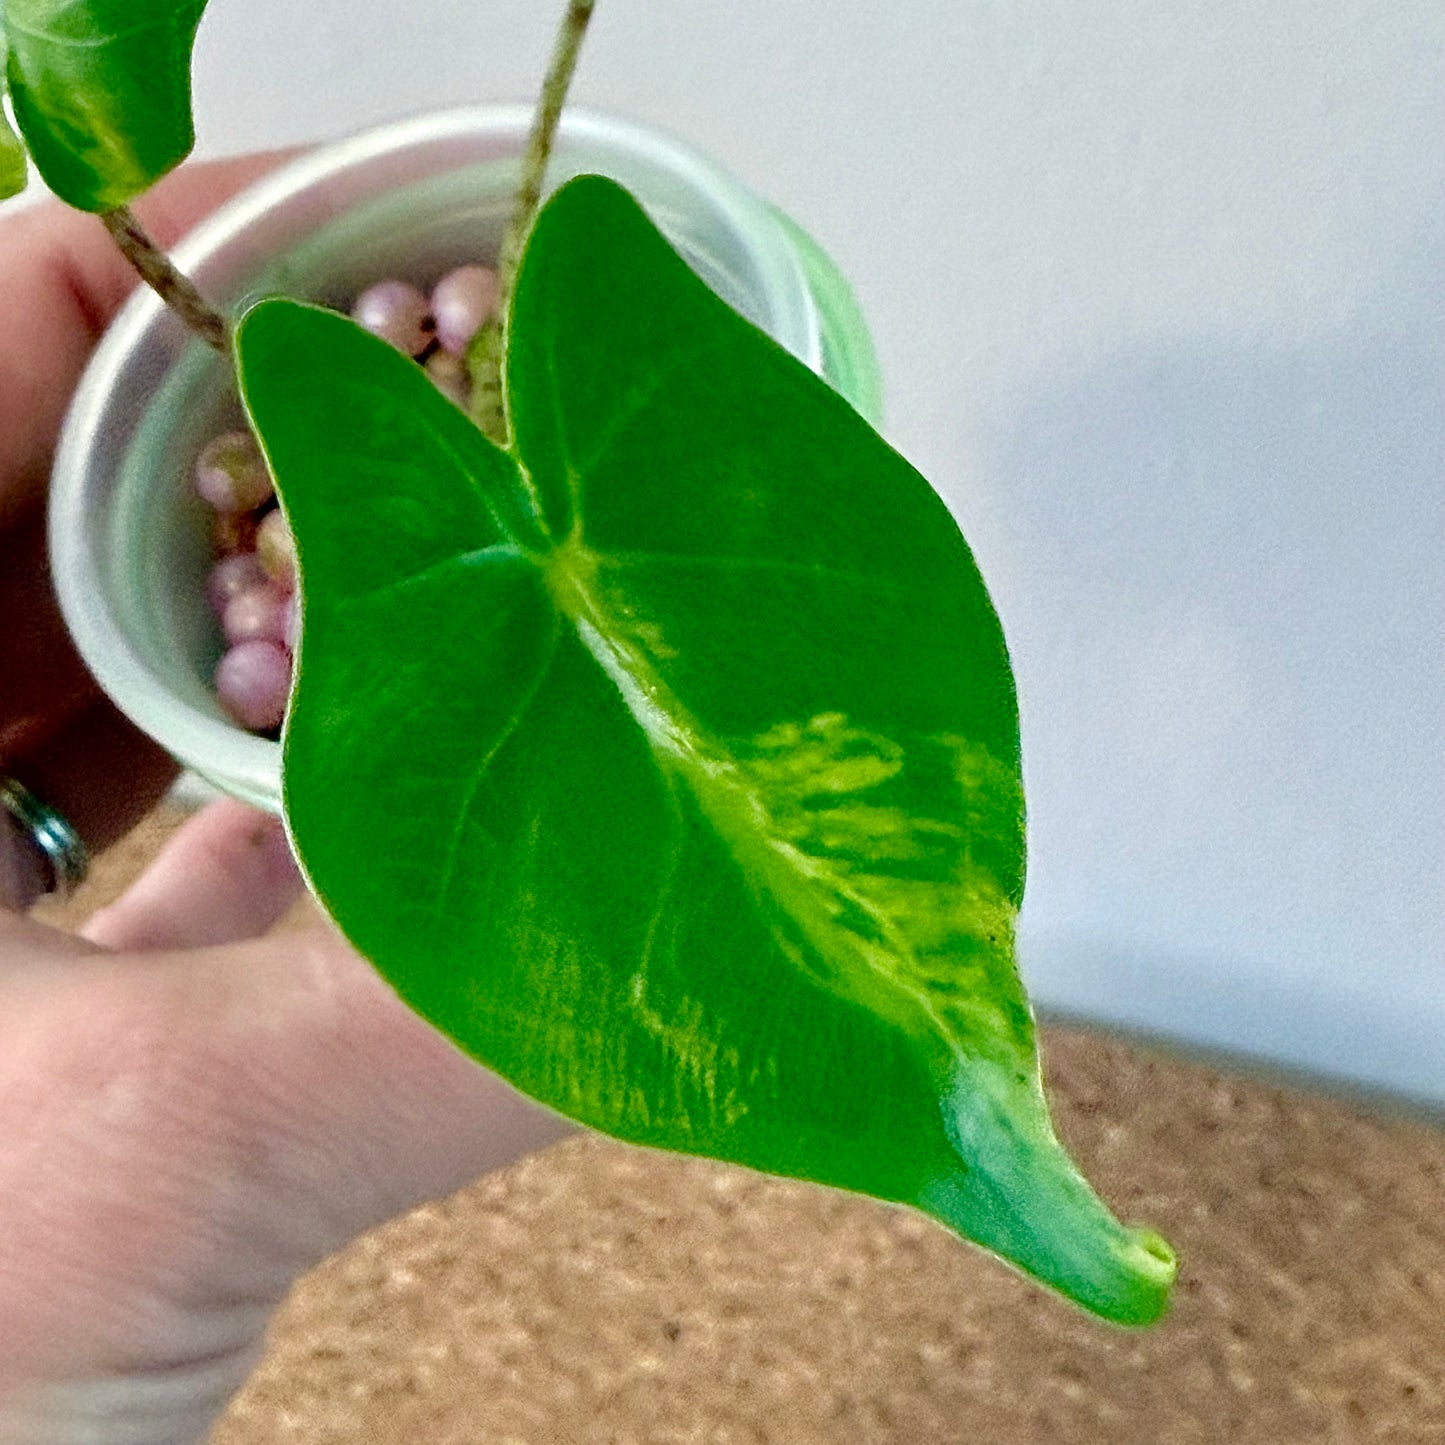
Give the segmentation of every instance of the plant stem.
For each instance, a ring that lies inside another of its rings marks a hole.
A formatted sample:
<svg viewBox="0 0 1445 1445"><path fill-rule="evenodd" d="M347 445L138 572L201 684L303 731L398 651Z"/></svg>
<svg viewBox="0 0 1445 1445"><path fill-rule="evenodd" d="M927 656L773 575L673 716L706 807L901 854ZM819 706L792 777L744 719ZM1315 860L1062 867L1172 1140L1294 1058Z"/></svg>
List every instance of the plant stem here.
<svg viewBox="0 0 1445 1445"><path fill-rule="evenodd" d="M507 444L506 420L502 400L502 368L505 320L520 258L540 203L543 181L557 127L574 73L579 53L596 0L569 0L555 43L533 121L519 186L498 259L498 295L494 314L468 347L468 364L473 380L471 415L484 432L502 447Z"/></svg>
<svg viewBox="0 0 1445 1445"><path fill-rule="evenodd" d="M579 53L594 7L594 0L569 0L539 99L513 211L502 244L499 261L499 296L503 302L509 297L525 242L540 203L543 178L558 124L574 74Z"/></svg>
<svg viewBox="0 0 1445 1445"><path fill-rule="evenodd" d="M209 345L224 354L229 350L229 329L225 317L207 302L187 276L181 273L141 225L128 207L122 206L100 214L99 218L121 252L140 276L187 327Z"/></svg>

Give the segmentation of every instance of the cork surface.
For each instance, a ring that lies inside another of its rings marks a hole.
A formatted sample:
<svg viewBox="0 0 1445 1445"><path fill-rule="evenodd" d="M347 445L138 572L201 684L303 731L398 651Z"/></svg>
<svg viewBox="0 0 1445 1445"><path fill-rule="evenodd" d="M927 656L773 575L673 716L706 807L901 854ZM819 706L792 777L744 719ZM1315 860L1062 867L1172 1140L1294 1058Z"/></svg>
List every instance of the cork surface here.
<svg viewBox="0 0 1445 1445"><path fill-rule="evenodd" d="M1043 1042L1060 1128L1092 1178L1125 1217L1159 1225L1184 1259L1176 1307L1161 1327L1136 1335L1094 1323L907 1210L590 1138L571 1141L373 1232L302 1280L274 1324L268 1353L214 1432L211 1445L393 1445L745 1445L899 1445L1228 1442L1445 1443L1445 1136L1427 1125L1171 1060L1082 1030L1046 1028ZM107 857L69 917L115 890L171 823L162 815Z"/></svg>

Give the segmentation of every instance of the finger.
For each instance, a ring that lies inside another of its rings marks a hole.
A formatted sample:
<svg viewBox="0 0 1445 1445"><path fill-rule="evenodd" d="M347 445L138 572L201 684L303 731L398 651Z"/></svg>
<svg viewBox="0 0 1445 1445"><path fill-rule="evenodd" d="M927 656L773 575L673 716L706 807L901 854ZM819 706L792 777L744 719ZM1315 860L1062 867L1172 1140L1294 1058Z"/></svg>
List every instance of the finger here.
<svg viewBox="0 0 1445 1445"><path fill-rule="evenodd" d="M54 960L98 955L102 950L88 940L32 918L24 912L48 880L48 869L38 869L29 844L7 814L0 810L0 991L5 989L21 974L43 970ZM10 1040L5 1032L7 1010L6 1002L0 1002L0 1056Z"/></svg>
<svg viewBox="0 0 1445 1445"><path fill-rule="evenodd" d="M252 938L268 930L298 898L304 889L280 820L232 800L222 800L194 815L169 839L150 866L120 899L93 915L81 931L83 937L109 948L140 951L197 948Z"/></svg>
<svg viewBox="0 0 1445 1445"><path fill-rule="evenodd" d="M4 770L18 778L38 798L61 814L93 853L117 840L154 807L178 772L173 759L118 712L111 703L97 696L78 716L22 753L4 758Z"/></svg>
<svg viewBox="0 0 1445 1445"><path fill-rule="evenodd" d="M38 511L25 519L10 535L0 535L0 618L7 619L0 629L0 733L0 770L5 770L12 759L33 751L94 701L99 691L70 641L50 581L46 556L44 515Z"/></svg>
<svg viewBox="0 0 1445 1445"><path fill-rule="evenodd" d="M7 808L0 807L0 907L24 911L45 892L49 881L49 872L44 855L32 844L28 828L20 823Z"/></svg>
<svg viewBox="0 0 1445 1445"><path fill-rule="evenodd" d="M0 532L43 495L50 454L67 402L91 350L113 314L137 282L95 217L70 211L56 203L23 210L0 222L0 249L6 258L0 282L0 399ZM277 154L184 167L136 204L136 211L166 247L218 204L278 162Z"/></svg>
<svg viewBox="0 0 1445 1445"><path fill-rule="evenodd" d="M9 894L4 880L0 878L0 983L7 987L22 975L46 970L51 962L97 956L101 951L97 945L76 935L40 922L6 906L7 897L26 897L25 893ZM3 1028L9 1021L0 1010L0 1052L8 1041Z"/></svg>

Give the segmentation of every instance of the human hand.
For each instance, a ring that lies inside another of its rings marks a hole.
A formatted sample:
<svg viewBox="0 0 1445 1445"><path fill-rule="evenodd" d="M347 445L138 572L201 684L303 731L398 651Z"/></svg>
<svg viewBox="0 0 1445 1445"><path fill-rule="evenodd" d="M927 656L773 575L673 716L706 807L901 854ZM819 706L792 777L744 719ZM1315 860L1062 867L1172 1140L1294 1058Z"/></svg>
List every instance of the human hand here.
<svg viewBox="0 0 1445 1445"><path fill-rule="evenodd" d="M468 1060L406 1007L330 929L259 938L301 891L280 824L229 800L189 820L127 894L72 937L0 908L0 1439L10 1445L197 1441L253 1363L266 1322L295 1276L365 1228L560 1136L568 1127ZM132 283L95 221L43 206L0 221L0 705L0 775L12 774L68 818L92 848L114 839L155 802L174 767L103 700L67 641L44 572L44 481L64 406L97 335ZM181 171L140 208L163 243L268 164L258 160Z"/></svg>

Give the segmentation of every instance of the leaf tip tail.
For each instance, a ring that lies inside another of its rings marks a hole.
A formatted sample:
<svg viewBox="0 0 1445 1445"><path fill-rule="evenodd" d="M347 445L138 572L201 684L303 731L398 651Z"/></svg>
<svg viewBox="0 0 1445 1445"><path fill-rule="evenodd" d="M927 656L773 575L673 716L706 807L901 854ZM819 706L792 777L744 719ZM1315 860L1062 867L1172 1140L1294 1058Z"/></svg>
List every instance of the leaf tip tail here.
<svg viewBox="0 0 1445 1445"><path fill-rule="evenodd" d="M921 1190L916 1204L943 1224L992 1251L1028 1275L1104 1319L1120 1325L1143 1328L1167 1313L1178 1264L1172 1247L1152 1228L1123 1225L1088 1184L1055 1136L1038 1083L1032 1081L1006 1093L976 1086L958 1089L945 1105L948 1132L958 1154L953 1166Z"/></svg>

